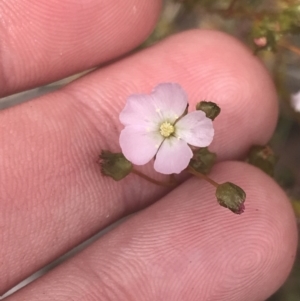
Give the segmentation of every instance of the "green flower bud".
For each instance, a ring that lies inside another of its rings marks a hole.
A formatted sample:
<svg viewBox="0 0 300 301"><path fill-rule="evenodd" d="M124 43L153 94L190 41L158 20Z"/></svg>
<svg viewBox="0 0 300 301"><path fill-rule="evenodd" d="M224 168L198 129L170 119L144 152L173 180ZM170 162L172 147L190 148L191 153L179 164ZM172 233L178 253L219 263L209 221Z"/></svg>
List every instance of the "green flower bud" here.
<svg viewBox="0 0 300 301"><path fill-rule="evenodd" d="M220 205L231 210L233 212L237 214L239 214L243 213L245 208L244 204L246 196L246 194L243 189L242 189L238 186L232 183L228 182L221 184L217 187L216 192L216 196L218 201Z"/></svg>
<svg viewBox="0 0 300 301"><path fill-rule="evenodd" d="M209 151L208 148L201 148L194 152L194 156L193 157L190 161L189 166L191 166L194 170L203 174L208 174L211 170L215 162L216 158L216 154Z"/></svg>
<svg viewBox="0 0 300 301"><path fill-rule="evenodd" d="M196 110L200 110L204 112L205 112L206 116L212 120L213 120L219 115L221 111L220 107L216 104L212 102L202 101L196 104Z"/></svg>
<svg viewBox="0 0 300 301"><path fill-rule="evenodd" d="M272 149L268 146L253 145L251 148L248 155L247 160L248 163L253 165L259 168L266 173L271 176L275 175L274 174L274 171L275 165L277 161L277 158L274 153Z"/></svg>
<svg viewBox="0 0 300 301"><path fill-rule="evenodd" d="M108 176L112 177L115 181L118 181L126 177L131 171L133 167L131 162L126 159L122 153L112 153L109 151L102 151L100 156L100 160L101 170L102 174Z"/></svg>

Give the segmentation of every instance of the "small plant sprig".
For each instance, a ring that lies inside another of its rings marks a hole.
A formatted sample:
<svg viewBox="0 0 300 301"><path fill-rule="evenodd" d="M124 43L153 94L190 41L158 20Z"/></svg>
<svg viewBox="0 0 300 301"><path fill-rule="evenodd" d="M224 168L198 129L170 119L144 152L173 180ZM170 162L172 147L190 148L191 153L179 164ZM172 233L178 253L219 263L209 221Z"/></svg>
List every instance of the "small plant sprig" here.
<svg viewBox="0 0 300 301"><path fill-rule="evenodd" d="M300 0L247 0L243 1L231 0L172 0L174 2L183 4L181 14L185 11L196 11L199 9L207 15L217 15L223 18L245 23L246 19L248 26L236 26L241 27L245 30L248 27L248 35L256 52L264 50L276 51L280 46L300 55L300 49L289 42L290 38L300 34Z"/></svg>
<svg viewBox="0 0 300 301"><path fill-rule="evenodd" d="M205 180L216 188L215 195L220 205L229 209L236 214L240 214L244 211L245 193L241 188L234 184L229 182L219 184L212 179L208 175L216 160L216 154L209 151L207 147L211 144L214 136L213 120L220 114L220 109L217 104L207 101L202 101L197 104L195 111L188 112L188 98L186 93L180 85L175 83L162 83L157 86L150 95L144 94L129 95L126 105L120 114L120 121L125 127L121 132L119 141L122 152L118 153L103 150L100 156L100 161L102 174L110 177L117 181L121 180L130 174L134 174L154 184L171 187L176 185L175 175L185 171L197 177ZM154 179L137 170L133 165L143 165L154 160L154 169L161 174L170 175L169 180L164 182Z"/></svg>

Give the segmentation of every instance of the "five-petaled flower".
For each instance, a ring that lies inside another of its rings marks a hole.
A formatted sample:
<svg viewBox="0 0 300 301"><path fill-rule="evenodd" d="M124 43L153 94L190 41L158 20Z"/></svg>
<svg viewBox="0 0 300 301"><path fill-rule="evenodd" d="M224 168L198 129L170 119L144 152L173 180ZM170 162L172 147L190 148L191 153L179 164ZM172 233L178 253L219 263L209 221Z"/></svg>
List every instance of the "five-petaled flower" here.
<svg viewBox="0 0 300 301"><path fill-rule="evenodd" d="M125 157L134 164L141 165L148 163L155 156L154 169L158 172L165 174L179 173L187 167L193 155L190 145L197 147L206 147L211 143L214 135L214 131L211 119L207 118L203 111L194 111L187 114L188 98L181 86L175 83L164 83L158 85L150 95L144 94L131 95L128 99L125 107L120 115L120 121L125 127L122 131L120 137L120 146Z"/></svg>

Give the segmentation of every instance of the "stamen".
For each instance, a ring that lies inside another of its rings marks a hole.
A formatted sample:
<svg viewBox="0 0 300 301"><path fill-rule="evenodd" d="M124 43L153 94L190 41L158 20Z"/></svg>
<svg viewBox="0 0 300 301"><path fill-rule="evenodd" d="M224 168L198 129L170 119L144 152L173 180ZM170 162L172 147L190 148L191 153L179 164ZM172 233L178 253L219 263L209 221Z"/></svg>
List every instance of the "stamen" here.
<svg viewBox="0 0 300 301"><path fill-rule="evenodd" d="M173 134L175 130L174 126L170 123L169 122L165 122L161 124L160 129L160 133L163 137L167 138L168 137L172 134Z"/></svg>

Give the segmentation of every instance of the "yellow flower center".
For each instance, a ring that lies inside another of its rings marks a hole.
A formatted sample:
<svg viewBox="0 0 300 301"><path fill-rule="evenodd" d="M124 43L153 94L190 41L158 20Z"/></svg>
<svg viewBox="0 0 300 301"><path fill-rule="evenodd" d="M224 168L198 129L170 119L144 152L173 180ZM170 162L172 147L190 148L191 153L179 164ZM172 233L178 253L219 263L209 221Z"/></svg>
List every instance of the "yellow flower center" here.
<svg viewBox="0 0 300 301"><path fill-rule="evenodd" d="M172 124L168 122L165 122L161 124L160 129L160 133L163 137L167 138L168 137L172 134L173 134L175 130L173 125Z"/></svg>

